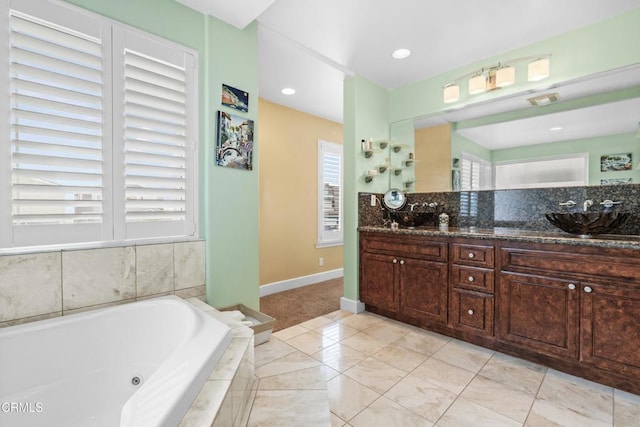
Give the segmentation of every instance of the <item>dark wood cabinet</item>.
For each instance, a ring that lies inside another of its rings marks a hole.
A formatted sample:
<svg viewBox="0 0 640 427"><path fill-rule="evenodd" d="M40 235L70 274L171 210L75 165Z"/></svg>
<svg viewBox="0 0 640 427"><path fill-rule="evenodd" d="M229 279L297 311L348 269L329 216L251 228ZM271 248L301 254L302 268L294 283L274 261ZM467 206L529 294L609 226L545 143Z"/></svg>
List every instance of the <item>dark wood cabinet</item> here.
<svg viewBox="0 0 640 427"><path fill-rule="evenodd" d="M578 291L575 283L571 281L527 274L519 274L501 273L499 287L499 309L498 338L503 341L527 347L538 352L574 359L578 357Z"/></svg>
<svg viewBox="0 0 640 427"><path fill-rule="evenodd" d="M389 317L539 363L563 371L635 393L640 392L640 249L615 247L611 245L567 244L532 242L525 239L477 239L438 235L362 232L360 236L360 297L370 310Z"/></svg>

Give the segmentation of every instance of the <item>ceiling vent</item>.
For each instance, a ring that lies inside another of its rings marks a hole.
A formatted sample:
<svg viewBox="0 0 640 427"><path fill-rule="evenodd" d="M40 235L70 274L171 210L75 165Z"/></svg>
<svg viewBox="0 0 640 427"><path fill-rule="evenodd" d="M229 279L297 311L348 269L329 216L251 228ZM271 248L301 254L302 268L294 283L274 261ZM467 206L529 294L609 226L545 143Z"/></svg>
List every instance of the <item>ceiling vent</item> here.
<svg viewBox="0 0 640 427"><path fill-rule="evenodd" d="M533 106L542 106L551 104L557 102L560 98L558 93L550 93L552 94L547 94L529 98L526 100Z"/></svg>

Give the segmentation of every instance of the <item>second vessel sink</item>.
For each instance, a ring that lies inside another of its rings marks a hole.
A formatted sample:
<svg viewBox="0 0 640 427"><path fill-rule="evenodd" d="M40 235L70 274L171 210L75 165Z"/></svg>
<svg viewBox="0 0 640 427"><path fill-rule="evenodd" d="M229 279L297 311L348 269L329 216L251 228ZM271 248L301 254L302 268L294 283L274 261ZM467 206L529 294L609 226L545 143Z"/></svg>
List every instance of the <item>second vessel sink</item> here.
<svg viewBox="0 0 640 427"><path fill-rule="evenodd" d="M406 227L417 227L425 225L435 225L436 213L432 212L403 211L390 211L389 214L391 220L396 221L400 225Z"/></svg>
<svg viewBox="0 0 640 427"><path fill-rule="evenodd" d="M548 213L544 215L550 223L566 232L580 235L586 237L593 235L608 233L618 228L627 220L630 213L613 211L614 212L586 212L564 213Z"/></svg>

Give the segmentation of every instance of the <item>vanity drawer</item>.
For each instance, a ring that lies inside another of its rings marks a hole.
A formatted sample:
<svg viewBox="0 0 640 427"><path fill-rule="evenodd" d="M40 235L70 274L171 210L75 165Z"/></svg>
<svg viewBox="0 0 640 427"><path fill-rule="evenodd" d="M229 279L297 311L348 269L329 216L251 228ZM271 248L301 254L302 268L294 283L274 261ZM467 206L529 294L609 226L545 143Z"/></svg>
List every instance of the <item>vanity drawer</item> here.
<svg viewBox="0 0 640 427"><path fill-rule="evenodd" d="M432 240L426 237L421 236L399 235L394 235L390 233L381 233L377 234L363 233L360 236L360 244L363 251L386 254L397 256L405 256L435 261L446 262L448 257L448 248L446 240L442 239L438 240Z"/></svg>
<svg viewBox="0 0 640 427"><path fill-rule="evenodd" d="M494 336L494 324L493 311L494 300L493 295L461 289L452 289L450 296L449 323L451 327L460 330L488 336Z"/></svg>
<svg viewBox="0 0 640 427"><path fill-rule="evenodd" d="M459 264L480 267L493 268L494 264L494 246L459 243L454 242L452 245L452 262L455 264Z"/></svg>
<svg viewBox="0 0 640 427"><path fill-rule="evenodd" d="M454 265L451 270L452 284L455 287L460 287L468 289L473 289L485 292L490 292L491 294L494 290L494 275L493 270L482 269L480 268L458 266Z"/></svg>

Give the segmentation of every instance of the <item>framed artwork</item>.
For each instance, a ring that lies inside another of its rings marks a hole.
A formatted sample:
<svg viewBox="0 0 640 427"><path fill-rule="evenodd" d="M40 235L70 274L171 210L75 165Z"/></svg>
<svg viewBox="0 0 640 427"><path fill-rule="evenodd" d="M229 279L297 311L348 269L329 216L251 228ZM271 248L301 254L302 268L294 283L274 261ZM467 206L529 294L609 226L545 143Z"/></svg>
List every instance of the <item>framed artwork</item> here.
<svg viewBox="0 0 640 427"><path fill-rule="evenodd" d="M246 92L239 89L234 88L230 86L223 84L222 87L222 105L244 112L248 112L249 94Z"/></svg>
<svg viewBox="0 0 640 427"><path fill-rule="evenodd" d="M217 124L216 165L239 169L252 170L252 163L254 140L254 122L248 119L230 114L222 111L218 111Z"/></svg>
<svg viewBox="0 0 640 427"><path fill-rule="evenodd" d="M632 153L620 153L618 154L609 154L601 156L601 172L614 171L632 170Z"/></svg>
<svg viewBox="0 0 640 427"><path fill-rule="evenodd" d="M601 179L600 182L601 185L614 185L631 184L632 182L632 178L614 178L610 179Z"/></svg>

